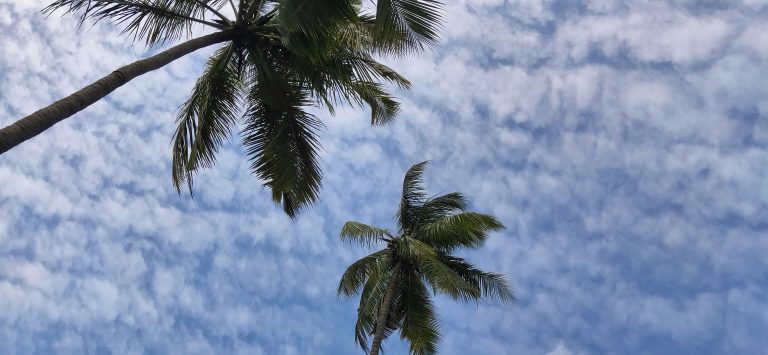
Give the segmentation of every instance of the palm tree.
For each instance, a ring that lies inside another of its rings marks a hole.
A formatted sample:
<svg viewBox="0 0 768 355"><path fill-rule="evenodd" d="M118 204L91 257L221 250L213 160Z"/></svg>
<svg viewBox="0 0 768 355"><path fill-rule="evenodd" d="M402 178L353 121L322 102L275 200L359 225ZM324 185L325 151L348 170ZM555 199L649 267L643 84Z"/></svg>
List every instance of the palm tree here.
<svg viewBox="0 0 768 355"><path fill-rule="evenodd" d="M214 166L217 150L235 131L239 131L254 174L271 189L274 201L283 205L285 212L292 216L317 198L321 177L317 161L318 131L322 126L321 121L305 109L311 106L324 106L332 113L337 103L371 107L373 125L387 124L397 116L400 106L383 84L407 88L411 85L404 77L377 61L378 57L396 57L417 53L436 42L442 14L442 2L434 0L376 0L374 10L368 11L361 0L56 0L43 10L48 13L60 10L78 16L79 26L88 21L110 21L122 27L123 33L152 46L165 44L189 37L195 25L215 30L209 34L189 40L148 58L124 66L78 91L0 130L0 154L41 133L55 124L96 102L135 77L159 68L193 51L216 44L223 44L209 59L204 73L199 77L190 97L179 109L178 126L173 141L172 178L178 192L186 182L191 192L193 174L198 168Z"/></svg>
<svg viewBox="0 0 768 355"><path fill-rule="evenodd" d="M432 354L436 352L439 330L429 288L436 294L445 294L456 300L466 301L493 298L506 302L515 298L503 275L481 271L464 259L451 255L462 247L472 249L481 247L489 232L504 229L503 225L492 216L467 211L468 201L462 194L456 192L428 198L423 187L422 175L427 161L412 166L405 175L400 206L397 215L398 231L396 235L387 230L352 221L345 223L340 234L342 240L369 246L382 242L386 247L355 262L343 274L338 289L339 294L349 297L362 291L355 330L356 340L363 350L368 351L368 336L373 335L370 354L379 354L383 339L399 328L401 337L409 342L411 354Z"/></svg>

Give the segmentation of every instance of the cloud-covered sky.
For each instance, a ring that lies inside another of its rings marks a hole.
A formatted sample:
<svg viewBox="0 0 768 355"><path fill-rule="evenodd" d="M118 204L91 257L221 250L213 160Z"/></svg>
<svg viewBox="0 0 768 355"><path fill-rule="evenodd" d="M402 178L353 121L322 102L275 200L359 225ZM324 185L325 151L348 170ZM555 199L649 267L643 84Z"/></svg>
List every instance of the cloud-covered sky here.
<svg viewBox="0 0 768 355"><path fill-rule="evenodd" d="M415 84L412 92L399 92L405 108L402 117L392 126L371 128L365 111L345 110L324 118L322 165L325 176L321 202L293 222L270 202L269 192L251 175L236 142L221 152L217 166L196 178L195 199L175 193L170 180L170 144L176 108L184 101L210 50L203 50L137 79L100 102L0 157L0 345L3 353L184 354L356 354L353 333L356 300L339 300L334 292L343 268L367 251L339 243L337 235L343 222L351 219L391 228L403 172L414 162L430 159L426 180L433 194L461 190L473 198L474 209L498 216L509 229L492 235L484 249L466 255L484 269L507 274L520 300L511 307L493 303L463 304L437 298L444 337L439 347L444 354L762 354L768 347L768 104L768 1L762 0L567 0L450 0L443 41L432 53L391 63ZM0 125L7 124L148 53L141 44L132 44L106 23L77 32L72 18L39 14L46 1L0 0ZM384 345L388 353L401 353L405 347L395 336Z"/></svg>

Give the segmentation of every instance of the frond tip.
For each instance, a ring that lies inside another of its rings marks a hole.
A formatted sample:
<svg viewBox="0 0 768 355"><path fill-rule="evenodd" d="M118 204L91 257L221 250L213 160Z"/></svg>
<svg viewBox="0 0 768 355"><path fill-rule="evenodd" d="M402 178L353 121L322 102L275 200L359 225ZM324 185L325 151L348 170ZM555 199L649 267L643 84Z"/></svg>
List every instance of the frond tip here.
<svg viewBox="0 0 768 355"><path fill-rule="evenodd" d="M132 36L137 40L142 40L149 46L179 39L184 36L191 35L193 24L201 24L221 30L226 27L222 24L208 21L204 19L204 15L208 9L206 2L197 0L142 0L56 0L42 11L49 14L58 10L62 10L66 13L79 14L78 22L81 27L88 19L95 21L110 21L116 25L122 26L122 33Z"/></svg>
<svg viewBox="0 0 768 355"><path fill-rule="evenodd" d="M366 246L370 246L377 242L385 241L393 237L390 231L383 229L371 226L359 222L349 221L343 225L340 235L341 240L353 243L357 243Z"/></svg>
<svg viewBox="0 0 768 355"><path fill-rule="evenodd" d="M473 212L463 212L450 215L416 227L418 230L418 238L423 241L431 245L438 250L450 252L457 248L476 248L481 246L486 239L489 232L503 230L504 226L492 216Z"/></svg>
<svg viewBox="0 0 768 355"><path fill-rule="evenodd" d="M417 216L417 207L425 202L426 198L426 191L423 182L423 174L428 163L428 160L414 165L406 172L402 187L402 194L398 216L398 225L402 229L413 227Z"/></svg>
<svg viewBox="0 0 768 355"><path fill-rule="evenodd" d="M231 136L231 128L237 124L237 119L241 89L241 83L234 58L234 45L230 44L220 49L209 59L206 70L196 83L190 97L180 108L178 120L178 127L174 136L172 156L172 178L176 191L180 193L182 184L187 183L191 194L193 174L201 167L208 168L214 166L217 149Z"/></svg>
<svg viewBox="0 0 768 355"><path fill-rule="evenodd" d="M375 40L383 47L395 43L408 46L399 51L415 51L422 49L425 45L430 46L436 43L442 27L442 18L444 10L443 2L435 0L378 0L377 5L375 27Z"/></svg>
<svg viewBox="0 0 768 355"><path fill-rule="evenodd" d="M350 265L344 273L340 281L337 291L339 295L347 296L351 296L359 292L369 277L372 272L386 263L386 259L389 255L389 250L381 250L363 258Z"/></svg>

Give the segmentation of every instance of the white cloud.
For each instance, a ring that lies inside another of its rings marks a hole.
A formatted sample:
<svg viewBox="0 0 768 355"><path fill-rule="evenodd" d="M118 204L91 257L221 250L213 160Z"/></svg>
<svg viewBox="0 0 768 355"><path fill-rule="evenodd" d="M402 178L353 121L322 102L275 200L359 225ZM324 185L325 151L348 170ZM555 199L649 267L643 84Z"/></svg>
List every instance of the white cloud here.
<svg viewBox="0 0 768 355"><path fill-rule="evenodd" d="M573 354L564 344L560 343L556 346L556 347L546 354L547 355L571 355Z"/></svg>

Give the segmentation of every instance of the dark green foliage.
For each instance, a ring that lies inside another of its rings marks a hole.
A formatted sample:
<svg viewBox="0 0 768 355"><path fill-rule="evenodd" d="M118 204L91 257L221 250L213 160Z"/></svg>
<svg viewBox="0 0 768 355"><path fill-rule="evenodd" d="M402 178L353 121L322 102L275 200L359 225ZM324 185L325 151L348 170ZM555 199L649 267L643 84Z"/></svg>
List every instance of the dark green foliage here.
<svg viewBox="0 0 768 355"><path fill-rule="evenodd" d="M492 298L507 302L513 300L513 294L506 280L502 275L481 271L463 259L450 255L453 251L463 248L478 248L482 246L489 232L503 229L503 225L491 216L467 211L468 201L462 194L454 192L429 199L423 186L423 173L426 166L425 162L410 167L404 179L401 203L397 216L399 226L397 235L393 236L389 231L357 222L347 222L341 230L341 240L359 243L364 246L370 246L376 243L386 243L386 248L369 255L352 264L342 276L338 291L339 295L350 296L361 292L355 335L356 340L363 350L368 351L368 336L376 336L377 320L382 315L381 310L387 309L384 333L378 336L386 337L399 328L401 337L409 342L411 354L435 354L440 331L429 289L434 293L447 295L455 300L469 301ZM390 304L384 304L386 290L394 281L396 293Z"/></svg>
<svg viewBox="0 0 768 355"><path fill-rule="evenodd" d="M203 1L192 0L57 0L45 8L44 12L49 13L61 9L67 12L79 14L80 25L84 23L86 19L91 19L96 21L107 20L123 27L122 33L130 35L135 39L144 41L149 45L174 41L191 34L192 25L197 22L217 28L223 28L223 25L208 21L202 18L208 9ZM224 1L208 1L209 6L216 6Z"/></svg>
<svg viewBox="0 0 768 355"><path fill-rule="evenodd" d="M377 61L376 56L400 56L421 51L424 43L434 43L440 24L441 3L431 0L380 0L375 15L363 13L360 0L56 0L43 11L50 13L57 10L78 15L81 26L87 20L99 21L107 20L122 27L123 32L151 46L177 40L190 35L194 25L205 25L227 34L228 42L210 58L190 97L179 109L178 126L173 141L172 178L177 191L186 182L191 193L195 171L214 166L218 149L227 142L233 132L240 132L244 149L251 163L251 171L272 190L273 201L282 204L286 213L292 216L318 199L322 176L318 160L320 145L318 135L323 126L318 118L308 112L309 108L325 106L332 114L337 104L371 107L371 124L382 125L393 121L400 112L400 105L388 89L387 84L408 90L410 82L393 70ZM229 6L236 15L230 19L222 14L224 6Z"/></svg>
<svg viewBox="0 0 768 355"><path fill-rule="evenodd" d="M217 150L229 137L232 127L237 125L241 84L234 58L234 45L230 44L216 52L210 59L206 69L194 87L191 96L181 107L178 120L178 128L175 135L173 154L172 172L174 184L178 190L186 180L191 193L192 189L192 172L200 167L209 168L215 164L215 155Z"/></svg>
<svg viewBox="0 0 768 355"><path fill-rule="evenodd" d="M421 49L425 45L433 45L438 39L443 9L443 3L435 0L378 0L377 5L377 12L375 22L375 41L383 48L389 48L395 51L403 52L404 47L408 47Z"/></svg>

